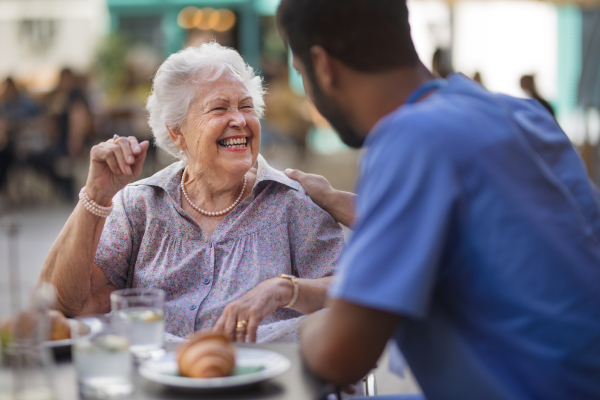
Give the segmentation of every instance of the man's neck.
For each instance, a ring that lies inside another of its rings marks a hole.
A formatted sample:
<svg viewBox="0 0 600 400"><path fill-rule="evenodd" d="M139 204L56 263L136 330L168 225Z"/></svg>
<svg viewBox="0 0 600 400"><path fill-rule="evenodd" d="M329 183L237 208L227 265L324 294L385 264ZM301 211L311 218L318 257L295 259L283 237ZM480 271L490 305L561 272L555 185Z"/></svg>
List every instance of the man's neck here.
<svg viewBox="0 0 600 400"><path fill-rule="evenodd" d="M352 116L352 123L362 132L366 135L381 118L390 113L406 102L411 93L421 85L436 78L423 64L419 63L415 68L406 68L383 73L370 74L360 73L352 73L351 80L352 84L349 88L346 99L346 114Z"/></svg>

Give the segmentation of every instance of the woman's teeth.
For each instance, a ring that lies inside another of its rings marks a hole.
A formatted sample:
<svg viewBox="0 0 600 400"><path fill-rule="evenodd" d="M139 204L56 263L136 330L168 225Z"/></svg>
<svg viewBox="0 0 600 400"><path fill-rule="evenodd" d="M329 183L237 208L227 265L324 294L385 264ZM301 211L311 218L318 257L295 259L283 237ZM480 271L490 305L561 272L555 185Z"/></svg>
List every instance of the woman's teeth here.
<svg viewBox="0 0 600 400"><path fill-rule="evenodd" d="M237 148L241 149L246 147L247 139L248 138L235 138L233 139L227 139L219 141L218 143L223 146L229 148Z"/></svg>

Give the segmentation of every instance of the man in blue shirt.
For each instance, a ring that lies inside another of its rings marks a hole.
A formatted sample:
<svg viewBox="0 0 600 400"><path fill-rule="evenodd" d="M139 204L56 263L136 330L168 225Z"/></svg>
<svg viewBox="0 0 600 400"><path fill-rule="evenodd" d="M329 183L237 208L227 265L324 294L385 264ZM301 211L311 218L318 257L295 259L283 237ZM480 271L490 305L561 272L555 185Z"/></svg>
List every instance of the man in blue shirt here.
<svg viewBox="0 0 600 400"><path fill-rule="evenodd" d="M292 171L288 174L301 182L314 200L344 224L351 224L356 231L339 263L338 279L330 291L329 311L309 317L301 333L301 353L311 369L324 379L341 385L355 381L370 371L390 337L396 340L428 399L600 399L600 193L589 181L578 154L551 115L536 102L491 93L462 75L452 75L446 80L436 80L420 62L411 41L405 2L396 0L283 0L278 11L278 23L294 54L294 65L303 76L306 92L348 145L367 148L361 161L355 218L352 194L335 191L321 178Z"/></svg>

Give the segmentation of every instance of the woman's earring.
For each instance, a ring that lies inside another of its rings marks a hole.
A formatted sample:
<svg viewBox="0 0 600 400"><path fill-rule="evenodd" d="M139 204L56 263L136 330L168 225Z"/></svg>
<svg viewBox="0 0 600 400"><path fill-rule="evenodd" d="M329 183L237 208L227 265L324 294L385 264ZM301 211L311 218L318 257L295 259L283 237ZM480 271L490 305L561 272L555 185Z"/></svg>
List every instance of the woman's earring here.
<svg viewBox="0 0 600 400"><path fill-rule="evenodd" d="M180 153L181 156L184 156L185 155L184 151L181 150Z"/></svg>

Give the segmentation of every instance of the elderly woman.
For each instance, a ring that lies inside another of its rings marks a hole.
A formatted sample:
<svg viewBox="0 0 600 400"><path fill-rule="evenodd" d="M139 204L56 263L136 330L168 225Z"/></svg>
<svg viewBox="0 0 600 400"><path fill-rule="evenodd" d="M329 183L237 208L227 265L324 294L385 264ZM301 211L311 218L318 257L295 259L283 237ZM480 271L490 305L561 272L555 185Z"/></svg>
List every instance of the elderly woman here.
<svg viewBox="0 0 600 400"><path fill-rule="evenodd" d="M138 143L134 137L117 137L93 147L87 184L80 193L80 200L50 251L39 279L53 283L58 289L58 309L70 316L110 311L109 294L116 289L136 287L164 289L166 293L165 319L167 331L183 338L198 329L214 327L224 331L233 339L255 341L258 325L293 318L322 308L333 267L343 245L343 234L338 224L324 211L313 203L299 184L269 166L259 153L261 131L259 120L264 108L262 81L234 50L210 42L198 48L188 48L169 57L157 71L147 106L150 124L157 144L180 160L147 179L130 183L141 171L149 142Z"/></svg>

